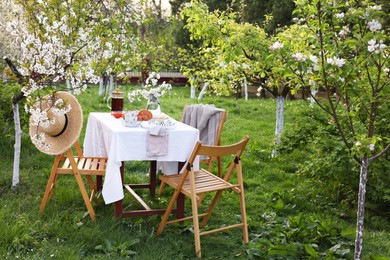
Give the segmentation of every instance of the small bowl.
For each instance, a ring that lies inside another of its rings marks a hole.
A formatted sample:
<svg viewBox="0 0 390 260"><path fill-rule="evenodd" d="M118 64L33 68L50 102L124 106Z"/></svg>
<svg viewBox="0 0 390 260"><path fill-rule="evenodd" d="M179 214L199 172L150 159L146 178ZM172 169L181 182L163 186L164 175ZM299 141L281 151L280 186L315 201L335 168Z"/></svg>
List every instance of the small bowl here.
<svg viewBox="0 0 390 260"><path fill-rule="evenodd" d="M121 111L112 111L111 114L113 116L118 119L118 118L122 118L123 116L123 112Z"/></svg>

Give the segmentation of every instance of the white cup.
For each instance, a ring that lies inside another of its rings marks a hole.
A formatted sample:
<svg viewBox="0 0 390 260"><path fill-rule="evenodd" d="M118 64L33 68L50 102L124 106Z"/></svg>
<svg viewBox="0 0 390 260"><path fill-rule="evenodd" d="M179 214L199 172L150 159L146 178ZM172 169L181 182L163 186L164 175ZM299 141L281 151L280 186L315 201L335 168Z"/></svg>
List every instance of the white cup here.
<svg viewBox="0 0 390 260"><path fill-rule="evenodd" d="M132 111L129 111L125 113L125 121L127 125L131 125L136 124L138 117L138 111L136 110Z"/></svg>

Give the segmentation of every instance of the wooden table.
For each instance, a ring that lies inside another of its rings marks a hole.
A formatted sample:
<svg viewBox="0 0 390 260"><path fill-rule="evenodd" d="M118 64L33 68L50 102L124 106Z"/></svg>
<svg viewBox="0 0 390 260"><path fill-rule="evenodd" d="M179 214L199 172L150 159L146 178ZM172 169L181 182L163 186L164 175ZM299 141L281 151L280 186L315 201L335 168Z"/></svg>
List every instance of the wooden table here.
<svg viewBox="0 0 390 260"><path fill-rule="evenodd" d="M148 129L140 126L136 127L125 127L121 121L123 119L116 119L109 113L102 113L94 112L89 114L84 141L84 154L87 156L99 156L108 157L108 160L102 190L103 198L106 204L115 203L115 217L141 216L159 214L163 214L166 209L152 209L140 198L134 190L136 188L148 188L151 196L155 196L157 167L157 162L170 162L171 169L166 169L166 174L177 173L191 153L192 149L199 137L199 131L194 128L180 122L176 122L176 126L172 129L168 129L168 150L166 154L148 156L146 152ZM139 184L124 184L124 168L123 163L126 161L150 161L150 179L149 183ZM145 209L139 210L123 211L123 206L124 190L128 191L141 205ZM178 218L184 217L184 197L180 197L175 212ZM179 165L180 168L172 167L172 165Z"/></svg>

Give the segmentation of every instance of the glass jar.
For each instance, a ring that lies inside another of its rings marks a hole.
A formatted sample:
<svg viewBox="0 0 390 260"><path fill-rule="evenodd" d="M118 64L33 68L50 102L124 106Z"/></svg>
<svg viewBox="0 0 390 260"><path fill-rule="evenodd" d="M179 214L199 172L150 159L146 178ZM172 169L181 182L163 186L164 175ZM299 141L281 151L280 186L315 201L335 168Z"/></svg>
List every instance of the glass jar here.
<svg viewBox="0 0 390 260"><path fill-rule="evenodd" d="M158 117L159 116L161 112L160 103L158 99L158 98L153 95L151 95L148 100L146 108L148 110L152 113L154 118Z"/></svg>
<svg viewBox="0 0 390 260"><path fill-rule="evenodd" d="M114 117L118 118L122 117L123 113L124 99L124 92L123 92L118 89L112 91L110 98L108 100L111 98L111 106L108 107L111 109L111 113Z"/></svg>

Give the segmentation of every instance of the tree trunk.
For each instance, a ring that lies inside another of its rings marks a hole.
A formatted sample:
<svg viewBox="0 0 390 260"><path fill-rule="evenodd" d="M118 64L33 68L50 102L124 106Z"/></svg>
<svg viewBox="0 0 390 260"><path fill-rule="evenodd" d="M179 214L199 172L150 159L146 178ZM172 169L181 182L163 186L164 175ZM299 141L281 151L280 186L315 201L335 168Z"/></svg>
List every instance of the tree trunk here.
<svg viewBox="0 0 390 260"><path fill-rule="evenodd" d="M357 221L356 228L355 248L354 259L356 260L360 260L361 258L363 239L364 216L365 200L366 191L366 187L368 171L368 161L367 156L364 156L361 161L359 186L358 201Z"/></svg>
<svg viewBox="0 0 390 260"><path fill-rule="evenodd" d="M66 79L67 91L70 92L71 90L71 85L69 79Z"/></svg>
<svg viewBox="0 0 390 260"><path fill-rule="evenodd" d="M204 85L198 97L198 101L202 100L205 90L206 92L208 88L208 83L206 83L208 82L204 83Z"/></svg>
<svg viewBox="0 0 390 260"><path fill-rule="evenodd" d="M282 95L278 95L276 99L276 119L275 138L275 145L280 144L281 140L281 134L283 129L284 121L284 98ZM275 148L274 146L272 153L272 157L275 157L277 154L276 146Z"/></svg>
<svg viewBox="0 0 390 260"><path fill-rule="evenodd" d="M191 85L191 89L190 96L191 99L195 99L196 95L196 90L195 86Z"/></svg>
<svg viewBox="0 0 390 260"><path fill-rule="evenodd" d="M14 115L15 135L14 155L13 174L12 183L12 187L15 187L19 182L19 173L21 146L21 140L22 132L20 124L20 120L19 109L18 103L12 103L12 106Z"/></svg>
<svg viewBox="0 0 390 260"><path fill-rule="evenodd" d="M107 77L107 76L104 77L106 82L105 95L104 93L105 98L108 98L111 94L110 90L109 81Z"/></svg>
<svg viewBox="0 0 390 260"><path fill-rule="evenodd" d="M248 101L248 86L247 81L248 80L244 79L244 85L245 97L245 101Z"/></svg>
<svg viewBox="0 0 390 260"><path fill-rule="evenodd" d="M194 77L191 77L191 86L190 97L191 99L195 99L196 95L196 87L194 85L195 82L197 82Z"/></svg>
<svg viewBox="0 0 390 260"><path fill-rule="evenodd" d="M114 75L112 74L110 74L109 81L110 89L109 87L110 90L110 94L114 89Z"/></svg>
<svg viewBox="0 0 390 260"><path fill-rule="evenodd" d="M102 75L100 78L99 85L99 89L98 96L101 96L103 93L104 82L104 78Z"/></svg>

